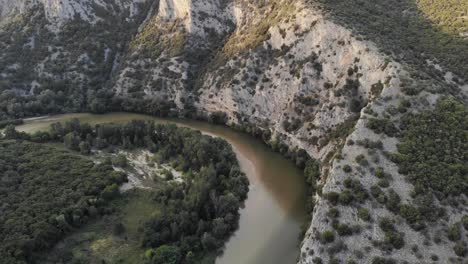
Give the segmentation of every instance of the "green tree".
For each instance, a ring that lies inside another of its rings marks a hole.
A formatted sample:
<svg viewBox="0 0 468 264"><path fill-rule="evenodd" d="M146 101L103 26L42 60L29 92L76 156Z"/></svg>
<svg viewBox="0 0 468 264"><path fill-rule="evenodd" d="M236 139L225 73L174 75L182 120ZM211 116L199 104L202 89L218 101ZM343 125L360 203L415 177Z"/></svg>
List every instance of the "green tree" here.
<svg viewBox="0 0 468 264"><path fill-rule="evenodd" d="M87 141L82 141L79 145L80 153L84 155L86 155L90 154L91 150L91 147Z"/></svg>
<svg viewBox="0 0 468 264"><path fill-rule="evenodd" d="M74 133L76 132L71 132L67 134L66 134L63 139L64 141L64 145L68 148L75 151L79 151L80 149L80 138Z"/></svg>
<svg viewBox="0 0 468 264"><path fill-rule="evenodd" d="M124 168L128 166L128 160L125 154L119 154L111 160L114 166L120 167Z"/></svg>
<svg viewBox="0 0 468 264"><path fill-rule="evenodd" d="M115 184L110 185L105 187L101 195L102 195L103 198L108 200L113 199L119 196L119 190L117 184L113 183Z"/></svg>
<svg viewBox="0 0 468 264"><path fill-rule="evenodd" d="M163 245L154 250L150 250L145 253L146 257L151 261L148 263L155 264L176 264L180 263L181 259L181 253L179 248L175 246L173 246Z"/></svg>

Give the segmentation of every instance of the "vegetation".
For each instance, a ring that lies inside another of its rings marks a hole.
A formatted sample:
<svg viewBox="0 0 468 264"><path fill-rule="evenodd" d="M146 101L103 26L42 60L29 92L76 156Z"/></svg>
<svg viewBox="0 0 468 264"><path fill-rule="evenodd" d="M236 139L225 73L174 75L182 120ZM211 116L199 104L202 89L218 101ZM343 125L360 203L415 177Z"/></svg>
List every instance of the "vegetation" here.
<svg viewBox="0 0 468 264"><path fill-rule="evenodd" d="M407 175L408 180L415 186L414 195L423 195L429 191L434 193L440 199L450 196L458 196L465 193L468 188L468 162L466 154L466 150L468 146L467 139L468 120L466 118L468 115L468 108L462 104L452 99L444 99L438 102L434 110L423 112L415 115L409 114L403 118L401 126L402 132L401 142L398 146L398 153L393 154L393 160L397 162L400 173Z"/></svg>
<svg viewBox="0 0 468 264"><path fill-rule="evenodd" d="M43 252L37 256L37 263L136 263L143 263L145 259L145 250L141 246L141 233L139 230L140 225L160 213L160 205L152 200L154 194L152 190L130 190L121 194L119 198L110 201L108 206L110 213L96 219L74 231L65 237L59 244L51 250Z"/></svg>
<svg viewBox="0 0 468 264"><path fill-rule="evenodd" d="M235 56L244 51L258 47L262 42L269 39L269 35L268 30L278 24L282 20L294 13L295 7L292 3L275 0L270 3L264 3L259 5L259 10L250 11L257 13L266 15L260 21L251 27L246 27L243 31L232 34L228 39L223 49L223 54L229 58Z"/></svg>
<svg viewBox="0 0 468 264"><path fill-rule="evenodd" d="M3 204L0 219L0 255L5 263L20 263L32 261L34 254L39 251L49 248L71 230L82 225L95 216L106 213L106 199L103 191L110 186L120 183L126 179L120 173L113 171L112 167L104 165L96 165L90 160L69 151L46 145L24 141L0 140L0 172L2 184L0 186L0 198Z"/></svg>
<svg viewBox="0 0 468 264"><path fill-rule="evenodd" d="M184 183L179 183L172 181L162 184L153 197L154 202L161 206L161 213L147 220L141 227L141 245L145 248L150 248L147 253L146 263L165 263L174 259L179 263L190 258L201 259L206 254L216 253L222 247L223 243L236 228L239 215L238 210L248 191L248 181L240 170L233 152L229 144L221 139L204 136L200 133L173 125L158 125L141 121L133 121L126 125L100 124L93 128L74 119L64 124L54 123L49 132L41 132L31 135L17 132L8 127L4 134L9 138L19 138L39 142L64 142L66 147L74 151L80 151L75 147L86 141L94 149L106 150L118 147L128 149L145 148L154 153L156 162L170 164L184 173ZM102 187L100 196L104 199L112 199L119 195L117 184L122 177L112 174L113 181ZM126 158L118 154L112 162L117 166L126 166ZM107 162L102 165L112 170ZM123 228L117 228L118 232L124 232Z"/></svg>
<svg viewBox="0 0 468 264"><path fill-rule="evenodd" d="M347 27L352 27L358 33L368 39L377 43L382 50L396 59L405 61L416 67L417 71L412 72L415 78L421 81L426 80L431 76L443 81L443 75L433 67L427 67L427 59L431 60L441 64L464 79L468 79L468 66L466 62L468 58L468 46L460 33L466 32L468 27L466 18L467 3L459 0L440 1L422 0L379 0L375 1L365 0L337 1L339 0L308 1L325 11L338 22Z"/></svg>
<svg viewBox="0 0 468 264"><path fill-rule="evenodd" d="M43 8L35 8L25 12L1 25L0 36L1 59L0 72L2 79L0 83L0 120L16 119L30 116L63 112L91 111L100 113L108 108L113 92L105 88L105 83L109 81L115 57L121 52L137 28L137 24L143 20L145 16L144 12L139 16L127 20L123 10L114 7L111 12L102 8L96 11L101 19L91 26L88 22L78 16L64 22L59 33L55 34L49 30L49 23ZM142 8L144 4L137 4L136 9ZM44 66L38 68L39 63Z"/></svg>

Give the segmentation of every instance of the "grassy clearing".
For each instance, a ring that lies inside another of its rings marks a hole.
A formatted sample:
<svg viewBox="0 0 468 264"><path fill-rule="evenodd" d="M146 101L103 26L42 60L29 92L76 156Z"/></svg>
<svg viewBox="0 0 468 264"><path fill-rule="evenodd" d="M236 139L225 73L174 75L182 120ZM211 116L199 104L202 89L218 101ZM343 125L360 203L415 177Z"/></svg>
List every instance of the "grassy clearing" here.
<svg viewBox="0 0 468 264"><path fill-rule="evenodd" d="M143 262L144 250L140 245L140 234L138 230L138 226L158 214L160 208L158 204L151 199L152 192L143 190L134 190L126 193L119 199L113 202L112 206L116 211L96 221L89 224L71 235L58 244L52 252L48 252L43 258L50 262L56 261L60 259L64 259L69 263L105 263L135 263L139 263ZM121 223L123 227L118 233L116 226Z"/></svg>

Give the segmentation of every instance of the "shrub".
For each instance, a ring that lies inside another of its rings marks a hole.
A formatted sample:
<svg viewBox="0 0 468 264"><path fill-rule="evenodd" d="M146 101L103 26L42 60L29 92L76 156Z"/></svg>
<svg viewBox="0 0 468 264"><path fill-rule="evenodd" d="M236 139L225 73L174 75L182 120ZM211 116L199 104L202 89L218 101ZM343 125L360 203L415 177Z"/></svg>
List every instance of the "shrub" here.
<svg viewBox="0 0 468 264"><path fill-rule="evenodd" d="M338 234L338 235L343 236L347 236L352 235L352 230L348 225L344 224L339 224L336 229L336 230Z"/></svg>
<svg viewBox="0 0 468 264"><path fill-rule="evenodd" d="M380 203L384 204L385 203L387 198L386 197L384 193L380 188L379 186L375 185L374 185L370 188L372 196Z"/></svg>
<svg viewBox="0 0 468 264"><path fill-rule="evenodd" d="M456 255L462 257L464 257L468 252L466 244L466 242L460 241L458 242L457 242L453 249Z"/></svg>
<svg viewBox="0 0 468 264"><path fill-rule="evenodd" d="M212 113L211 113L209 118L209 122L215 124L224 125L227 123L228 119L228 117L226 113L222 112L214 112Z"/></svg>
<svg viewBox="0 0 468 264"><path fill-rule="evenodd" d="M394 249L400 249L404 247L405 243L404 238L404 234L402 233L390 231L385 233L385 243L392 245Z"/></svg>
<svg viewBox="0 0 468 264"><path fill-rule="evenodd" d="M370 118L366 124L367 128L372 129L375 133L379 134L383 133L387 135L387 136L394 137L398 135L398 130L392 122L388 119L386 119Z"/></svg>
<svg viewBox="0 0 468 264"><path fill-rule="evenodd" d="M339 215L339 210L335 208L331 208L328 212L327 215L328 217L333 218L338 218L340 214Z"/></svg>
<svg viewBox="0 0 468 264"><path fill-rule="evenodd" d="M181 258L181 253L179 248L175 246L170 246L164 245L159 247L155 250L148 250L145 254L146 258L148 258L151 264L177 264L180 262Z"/></svg>
<svg viewBox="0 0 468 264"><path fill-rule="evenodd" d="M461 239L461 233L460 226L458 225L453 225L449 227L447 233L447 237L452 241L457 241Z"/></svg>
<svg viewBox="0 0 468 264"><path fill-rule="evenodd" d="M365 221L369 221L370 220L370 216L369 211L367 208L359 208L358 211L358 217Z"/></svg>
<svg viewBox="0 0 468 264"><path fill-rule="evenodd" d="M325 193L325 198L333 205L337 205L338 203L339 197L340 195L336 192L330 192L326 194Z"/></svg>
<svg viewBox="0 0 468 264"><path fill-rule="evenodd" d="M343 167L343 171L347 173L350 173L352 171L352 167L349 165L344 165Z"/></svg>
<svg viewBox="0 0 468 264"><path fill-rule="evenodd" d="M313 258L312 262L315 264L323 264L323 262L321 258L320 257L317 257Z"/></svg>
<svg viewBox="0 0 468 264"><path fill-rule="evenodd" d="M468 215L465 215L463 216L461 221L463 226L464 226L465 230L467 230L468 232Z"/></svg>
<svg viewBox="0 0 468 264"><path fill-rule="evenodd" d="M113 158L112 157L112 162L114 166L119 167L120 167L124 168L128 166L128 162L127 158L125 154L118 154L118 155Z"/></svg>
<svg viewBox="0 0 468 264"><path fill-rule="evenodd" d="M397 212L399 209L399 207L401 199L397 193L392 189L391 188L388 192L387 200L386 202L386 206L389 210L393 212Z"/></svg>
<svg viewBox="0 0 468 264"><path fill-rule="evenodd" d="M323 232L322 232L320 236L320 241L325 244L333 242L335 239L335 235L333 231L331 230L327 230Z"/></svg>
<svg viewBox="0 0 468 264"><path fill-rule="evenodd" d="M372 260L372 264L394 264L398 263L393 259L389 258L378 257L374 257Z"/></svg>
<svg viewBox="0 0 468 264"><path fill-rule="evenodd" d="M120 193L119 192L118 185L116 184L111 184L113 185L106 186L101 195L102 195L103 198L108 200L113 199L119 196Z"/></svg>
<svg viewBox="0 0 468 264"><path fill-rule="evenodd" d="M367 160L366 161L366 157L362 154L361 154L357 156L356 156L355 160L359 165L363 166L367 166L369 164Z"/></svg>
<svg viewBox="0 0 468 264"><path fill-rule="evenodd" d="M419 210L415 207L411 205L407 204L404 204L400 206L399 213L410 225L418 222L421 221L421 216Z"/></svg>
<svg viewBox="0 0 468 264"><path fill-rule="evenodd" d="M345 190L339 194L339 199L338 197L339 203L340 203L344 205L348 205L352 202L354 198L352 194L349 190Z"/></svg>
<svg viewBox="0 0 468 264"><path fill-rule="evenodd" d="M385 232L390 232L395 230L393 223L389 218L385 217L384 217L379 220L379 227Z"/></svg>
<svg viewBox="0 0 468 264"><path fill-rule="evenodd" d="M377 97L380 96L381 93L384 88L384 86L382 82L380 80L379 82L372 85L371 88L371 93L373 97Z"/></svg>
<svg viewBox="0 0 468 264"><path fill-rule="evenodd" d="M389 181L386 179L382 179L380 180L379 180L377 184L381 187L384 188L386 188L390 186Z"/></svg>

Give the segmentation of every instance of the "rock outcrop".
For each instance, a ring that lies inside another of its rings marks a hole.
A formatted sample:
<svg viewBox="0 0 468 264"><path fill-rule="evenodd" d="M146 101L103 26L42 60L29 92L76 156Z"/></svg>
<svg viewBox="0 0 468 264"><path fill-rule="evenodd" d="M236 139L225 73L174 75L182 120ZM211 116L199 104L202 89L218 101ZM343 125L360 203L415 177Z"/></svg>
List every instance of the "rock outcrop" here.
<svg viewBox="0 0 468 264"><path fill-rule="evenodd" d="M64 26L77 15L88 24L97 25L107 19L98 13L103 7L110 14L127 14L121 25L133 25L139 21L138 28L131 37L119 39L116 44L95 34L84 35L89 42L98 40L100 53L93 55L90 49L71 56L70 47L61 45L46 48L47 55L34 66L37 76L30 77L30 87L39 76L47 76L51 79L70 80L74 83L93 83L93 69L106 66L105 82L98 82L98 88L85 90L89 97L94 94L112 91L121 96L139 99L155 98L162 101L174 102L180 111L198 111L206 114L223 111L231 124L254 126L271 132L273 140L305 150L322 163L321 194L344 191L343 182L350 177L359 181L361 188L370 191L376 183L375 172L378 167L391 174L393 179L387 187L397 193L402 202L411 203L413 186L398 171L397 165L387 155L396 151L397 138L374 133L367 125L371 118L382 117L397 121L404 112L398 110L401 105L411 104L411 111L416 112L432 108L442 93L409 93L404 90L418 82L410 72L415 69L380 52L376 45L353 34L350 30L331 21L305 1L277 1L217 0L197 1L185 0L135 1L121 0L113 4L99 0L76 1L72 0L39 0L49 24L56 24L55 19L59 19ZM422 233L413 229L399 215L372 199L366 200L360 207L368 210L371 223L357 216L360 208L334 204L317 194L311 225L303 241L299 263L328 263L335 259L342 261L353 260L357 263L371 263L374 258L383 256L403 262L429 262L434 255L445 264L454 259L453 242L435 243L429 241L431 237L436 237L446 226L461 220L462 212L453 212L449 218L433 223L434 227ZM382 217L392 217L396 223L398 232L405 233L405 245L395 250L385 251L377 245L387 236L376 221ZM323 243L323 232L336 228L328 215L331 210L339 210L340 224L353 227L352 235L340 237L329 243ZM446 85L452 88L456 86L466 95L468 89L463 80L454 83L452 77L441 81L424 80L430 92L441 90ZM25 1L0 0L0 18L24 11ZM68 59L68 73L55 74L46 67L62 56ZM360 145L348 142L379 142L380 149L371 151ZM352 174L343 172L345 166L353 167ZM0 68L0 72L5 78L10 74ZM452 75L440 68L441 75ZM357 164L365 158L367 166ZM9 67L21 67L12 62ZM78 89L77 96L84 94ZM109 30L110 35L118 31Z"/></svg>

